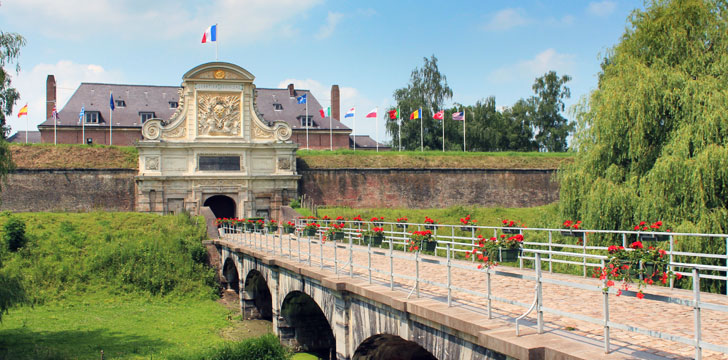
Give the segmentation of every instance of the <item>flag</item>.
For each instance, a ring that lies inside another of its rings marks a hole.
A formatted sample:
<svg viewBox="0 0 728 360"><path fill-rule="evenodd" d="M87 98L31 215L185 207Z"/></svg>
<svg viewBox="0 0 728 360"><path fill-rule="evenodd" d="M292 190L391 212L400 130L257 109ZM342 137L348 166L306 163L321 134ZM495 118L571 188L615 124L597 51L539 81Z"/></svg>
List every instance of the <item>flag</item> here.
<svg viewBox="0 0 728 360"><path fill-rule="evenodd" d="M421 109L418 109L411 113L410 118L410 120L419 119L421 118Z"/></svg>
<svg viewBox="0 0 728 360"><path fill-rule="evenodd" d="M452 119L455 120L464 121L465 119L464 112L456 112L452 114Z"/></svg>
<svg viewBox="0 0 728 360"><path fill-rule="evenodd" d="M444 120L444 110L441 110L433 115L433 119L440 120Z"/></svg>
<svg viewBox="0 0 728 360"><path fill-rule="evenodd" d="M206 30L203 35L201 42L202 43L213 42L217 41L216 38L216 25L213 25L206 29Z"/></svg>
<svg viewBox="0 0 728 360"><path fill-rule="evenodd" d="M344 118L354 117L355 115L355 107L353 107L345 114Z"/></svg>
<svg viewBox="0 0 728 360"><path fill-rule="evenodd" d="M21 108L18 113L18 118L20 118L22 116L27 116L28 109L28 105L26 102L26 105Z"/></svg>
<svg viewBox="0 0 728 360"><path fill-rule="evenodd" d="M307 102L307 94L304 94L298 97L297 96L297 100L298 104L306 104Z"/></svg>
<svg viewBox="0 0 728 360"><path fill-rule="evenodd" d="M57 110L55 105L54 103L52 110L52 117L55 121L57 118L57 113L58 115Z"/></svg>
<svg viewBox="0 0 728 360"><path fill-rule="evenodd" d="M388 111L389 117L390 119L395 120L393 119L398 119L399 115L398 109L396 109Z"/></svg>
<svg viewBox="0 0 728 360"><path fill-rule="evenodd" d="M372 110L364 117L367 118L376 118L377 116L377 108L376 108Z"/></svg>
<svg viewBox="0 0 728 360"><path fill-rule="evenodd" d="M110 110L113 111L115 110L115 105L113 97L113 92L111 92L110 95L110 100L109 104L110 106Z"/></svg>
<svg viewBox="0 0 728 360"><path fill-rule="evenodd" d="M327 118L325 117L331 116L331 108L329 107L326 109L320 109L319 111L322 117L323 118Z"/></svg>
<svg viewBox="0 0 728 360"><path fill-rule="evenodd" d="M79 113L79 121L83 123L83 121L85 114L85 109L83 106L81 110Z"/></svg>

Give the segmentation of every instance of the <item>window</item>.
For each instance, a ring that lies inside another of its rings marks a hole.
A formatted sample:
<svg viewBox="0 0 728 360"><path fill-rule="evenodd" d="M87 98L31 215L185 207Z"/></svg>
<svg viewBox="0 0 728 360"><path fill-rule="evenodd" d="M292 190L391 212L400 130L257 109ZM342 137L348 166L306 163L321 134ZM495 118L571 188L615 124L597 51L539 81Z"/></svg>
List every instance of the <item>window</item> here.
<svg viewBox="0 0 728 360"><path fill-rule="evenodd" d="M199 156L198 163L198 169L201 171L240 171L240 156Z"/></svg>
<svg viewBox="0 0 728 360"><path fill-rule="evenodd" d="M155 113L153 112L141 112L140 113L139 112L141 121L142 125L144 123L148 120L155 117Z"/></svg>
<svg viewBox="0 0 728 360"><path fill-rule="evenodd" d="M99 112L95 111L86 111L85 114L85 123L90 124L98 124L100 119L100 115Z"/></svg>
<svg viewBox="0 0 728 360"><path fill-rule="evenodd" d="M169 105L171 109L173 109L178 108L179 104L177 101L169 101Z"/></svg>
<svg viewBox="0 0 728 360"><path fill-rule="evenodd" d="M115 106L119 108L123 108L127 106L126 105L125 100L121 100L117 99L116 101L115 99Z"/></svg>
<svg viewBox="0 0 728 360"><path fill-rule="evenodd" d="M299 116L298 119L303 127L312 127L316 126L312 119L313 117L312 115L308 115L308 117L304 116Z"/></svg>
<svg viewBox="0 0 728 360"><path fill-rule="evenodd" d="M283 108L282 104L278 103L274 103L273 106L275 111L282 111L283 109Z"/></svg>

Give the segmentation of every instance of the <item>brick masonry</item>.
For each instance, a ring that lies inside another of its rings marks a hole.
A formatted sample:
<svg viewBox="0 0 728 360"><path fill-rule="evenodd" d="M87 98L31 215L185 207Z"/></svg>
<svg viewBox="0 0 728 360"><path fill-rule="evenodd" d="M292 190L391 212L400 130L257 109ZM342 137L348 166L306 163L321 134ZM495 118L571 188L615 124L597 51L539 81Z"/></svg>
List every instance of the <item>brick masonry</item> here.
<svg viewBox="0 0 728 360"><path fill-rule="evenodd" d="M138 171L127 169L106 169L102 170L82 169L78 170L70 169L45 169L39 170L19 169L7 175L6 181L2 186L0 210L23 211L87 211L96 210L119 211L134 211L134 177Z"/></svg>
<svg viewBox="0 0 728 360"><path fill-rule="evenodd" d="M528 170L446 169L309 169L300 171L302 177L299 183L299 192L305 195L319 205L356 207L425 208L435 208L464 205L515 207L530 207L548 204L558 200L559 185L555 181L556 170L543 169Z"/></svg>

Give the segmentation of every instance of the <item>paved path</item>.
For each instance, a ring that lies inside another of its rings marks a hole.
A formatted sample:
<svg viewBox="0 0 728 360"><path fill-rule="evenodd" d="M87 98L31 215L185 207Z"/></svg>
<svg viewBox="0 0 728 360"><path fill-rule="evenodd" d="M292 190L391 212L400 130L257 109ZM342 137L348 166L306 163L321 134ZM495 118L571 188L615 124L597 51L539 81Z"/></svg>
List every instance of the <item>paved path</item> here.
<svg viewBox="0 0 728 360"><path fill-rule="evenodd" d="M610 320L622 324L661 331L673 335L694 339L694 313L691 307L630 297L609 295ZM694 346L611 328L611 349L628 357L660 359L692 359L695 354ZM544 283L543 288L543 306L557 310L591 317L600 321L603 317L603 296L601 292ZM585 321L551 314L544 312L545 331L575 339L601 347L603 342L603 326ZM283 255L304 262L309 262L307 238L301 238L301 255L298 259L298 240L293 236L278 237L247 234L243 235L227 236L225 240L281 254L281 246ZM327 268L334 273L334 255L339 268L338 276L350 276L348 239L335 250L331 241L322 246L317 240L311 243L311 265ZM491 287L493 295L531 305L534 298L534 281L502 276L492 276ZM728 313L702 309L702 339L715 345L728 346ZM452 286L486 293L486 274L476 269L477 263L454 259L452 263L469 269L451 268ZM388 244L382 249L374 249L384 255L371 254L371 267L384 272L371 271L372 281L390 285L390 265ZM464 307L484 313L487 305L484 297L452 290L453 306ZM492 307L495 318L510 322L525 312L525 308L493 300ZM354 265L354 276L369 278L367 246L354 245L352 253ZM394 274L415 277L416 264L412 253L394 251L395 256L409 257L411 259L393 259ZM420 262L420 277L443 283L447 282L447 268L443 265ZM600 282L596 279L544 272L544 278L566 281L587 285L599 290ZM645 293L692 299L691 291L652 286L646 289ZM421 284L419 295L447 301L447 289L427 284ZM701 293L701 301L728 306L728 296L715 294ZM534 277L534 270L502 266L497 266L496 270ZM396 277L394 288L410 292L415 281ZM728 359L728 355L703 349L703 358L708 359ZM535 328L535 312L526 317L532 322L526 326ZM433 259L444 261L443 257L422 256L423 259ZM322 252L325 259L322 263L319 258Z"/></svg>

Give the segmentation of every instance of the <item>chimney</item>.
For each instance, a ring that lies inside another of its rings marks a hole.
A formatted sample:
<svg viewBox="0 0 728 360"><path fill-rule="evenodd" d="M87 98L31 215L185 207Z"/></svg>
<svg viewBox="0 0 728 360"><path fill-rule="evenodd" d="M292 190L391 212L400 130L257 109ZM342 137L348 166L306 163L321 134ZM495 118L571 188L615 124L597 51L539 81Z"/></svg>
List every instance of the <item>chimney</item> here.
<svg viewBox="0 0 728 360"><path fill-rule="evenodd" d="M296 96L296 93L294 87L294 83L293 85L292 83L288 85L289 95L292 98Z"/></svg>
<svg viewBox="0 0 728 360"><path fill-rule="evenodd" d="M340 99L339 86L337 85L332 85L331 92L331 105L332 117L337 120L340 120Z"/></svg>
<svg viewBox="0 0 728 360"><path fill-rule="evenodd" d="M54 105L56 105L56 83L54 75L48 75L46 83L46 119L52 118L52 113ZM58 108L57 111L61 111Z"/></svg>

